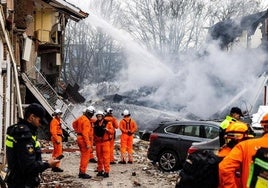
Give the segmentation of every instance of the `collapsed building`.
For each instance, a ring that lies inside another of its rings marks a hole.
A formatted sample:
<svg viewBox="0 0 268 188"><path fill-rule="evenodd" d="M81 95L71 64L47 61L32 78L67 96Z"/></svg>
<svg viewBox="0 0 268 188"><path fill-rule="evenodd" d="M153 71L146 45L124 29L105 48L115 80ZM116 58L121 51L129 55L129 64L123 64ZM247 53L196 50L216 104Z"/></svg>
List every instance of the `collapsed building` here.
<svg viewBox="0 0 268 188"><path fill-rule="evenodd" d="M70 94L75 93L74 96L69 96L70 99L61 97L57 91L57 89L61 84L60 76L63 59L64 36L66 25L71 20L77 22L88 17L88 13L83 11L74 5L64 0L5 0L0 2L0 60L1 64L0 93L0 117L2 121L0 121L0 135L2 135L0 142L2 164L5 164L5 133L8 126L17 122L18 118L23 118L23 110L29 103L36 102L41 104L46 110L49 118L56 108L62 109L63 117L69 117L74 118L71 113L71 106L69 101L81 102L85 99L78 94L78 85L62 86L62 89ZM72 130L64 120L63 124L65 131Z"/></svg>

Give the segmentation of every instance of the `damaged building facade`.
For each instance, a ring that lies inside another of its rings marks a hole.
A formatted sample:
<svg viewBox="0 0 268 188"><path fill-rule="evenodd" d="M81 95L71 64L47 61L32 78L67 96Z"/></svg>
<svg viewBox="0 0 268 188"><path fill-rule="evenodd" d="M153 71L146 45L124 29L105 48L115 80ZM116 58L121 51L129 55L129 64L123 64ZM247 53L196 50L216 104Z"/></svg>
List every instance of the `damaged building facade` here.
<svg viewBox="0 0 268 188"><path fill-rule="evenodd" d="M240 18L234 19L230 19L219 22L212 26L209 30L210 39L219 41L219 44L221 48L226 50L230 50L236 46L241 46L247 48L253 48L264 47L266 50L268 47L268 10L256 13Z"/></svg>
<svg viewBox="0 0 268 188"><path fill-rule="evenodd" d="M10 125L16 123L19 118L23 118L23 111L24 107L33 102L40 103L46 110L49 117L56 108L61 109L66 117L70 113L69 106L57 93L57 89L63 60L64 34L67 23L72 20L77 22L87 17L88 13L84 12L80 9L64 0L1 0L0 9L0 19L1 23L0 38L1 85L0 90L0 116L2 120L0 123L1 128L0 133L2 136L0 142L2 161L4 153L5 147L4 141L6 128ZM68 129L68 125L64 124L66 129Z"/></svg>

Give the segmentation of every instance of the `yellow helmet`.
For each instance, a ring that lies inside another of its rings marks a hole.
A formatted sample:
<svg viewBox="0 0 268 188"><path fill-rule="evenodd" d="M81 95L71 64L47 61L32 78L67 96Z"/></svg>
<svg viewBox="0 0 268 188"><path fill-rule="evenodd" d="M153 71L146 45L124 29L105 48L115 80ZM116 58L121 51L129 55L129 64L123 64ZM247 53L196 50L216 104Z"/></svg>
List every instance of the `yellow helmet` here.
<svg viewBox="0 0 268 188"><path fill-rule="evenodd" d="M232 122L234 123L229 123L231 124L227 127L225 133L226 131L226 138L229 139L241 140L246 137L248 137L248 128L247 124L246 124L242 122Z"/></svg>

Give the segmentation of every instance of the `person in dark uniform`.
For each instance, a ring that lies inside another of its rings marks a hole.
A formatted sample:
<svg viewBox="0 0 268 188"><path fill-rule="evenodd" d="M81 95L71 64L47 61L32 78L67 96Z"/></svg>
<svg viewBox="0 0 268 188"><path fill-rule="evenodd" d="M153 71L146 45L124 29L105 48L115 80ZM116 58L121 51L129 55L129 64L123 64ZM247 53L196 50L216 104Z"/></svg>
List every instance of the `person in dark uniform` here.
<svg viewBox="0 0 268 188"><path fill-rule="evenodd" d="M6 154L8 169L6 180L9 188L33 188L37 187L40 183L39 174L48 168L55 167L59 160L50 158L47 162L43 162L41 156L41 151L40 144L37 140L37 129L40 125L45 115L45 111L43 107L36 103L31 103L25 110L24 119L20 119L18 123L14 125L9 126L7 130L6 139Z"/></svg>

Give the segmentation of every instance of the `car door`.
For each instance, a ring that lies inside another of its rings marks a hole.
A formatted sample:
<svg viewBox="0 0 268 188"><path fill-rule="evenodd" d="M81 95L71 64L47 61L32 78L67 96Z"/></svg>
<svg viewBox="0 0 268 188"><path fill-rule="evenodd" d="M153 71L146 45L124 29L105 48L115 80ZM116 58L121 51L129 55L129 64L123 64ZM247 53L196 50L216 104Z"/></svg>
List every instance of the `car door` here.
<svg viewBox="0 0 268 188"><path fill-rule="evenodd" d="M201 137L201 129L202 125L198 124L187 124L179 126L179 128L177 134L178 143L179 145L178 150L180 154L181 158L181 159L185 159L187 155L187 152L189 148L192 144L194 142L200 142L206 140L206 138Z"/></svg>

